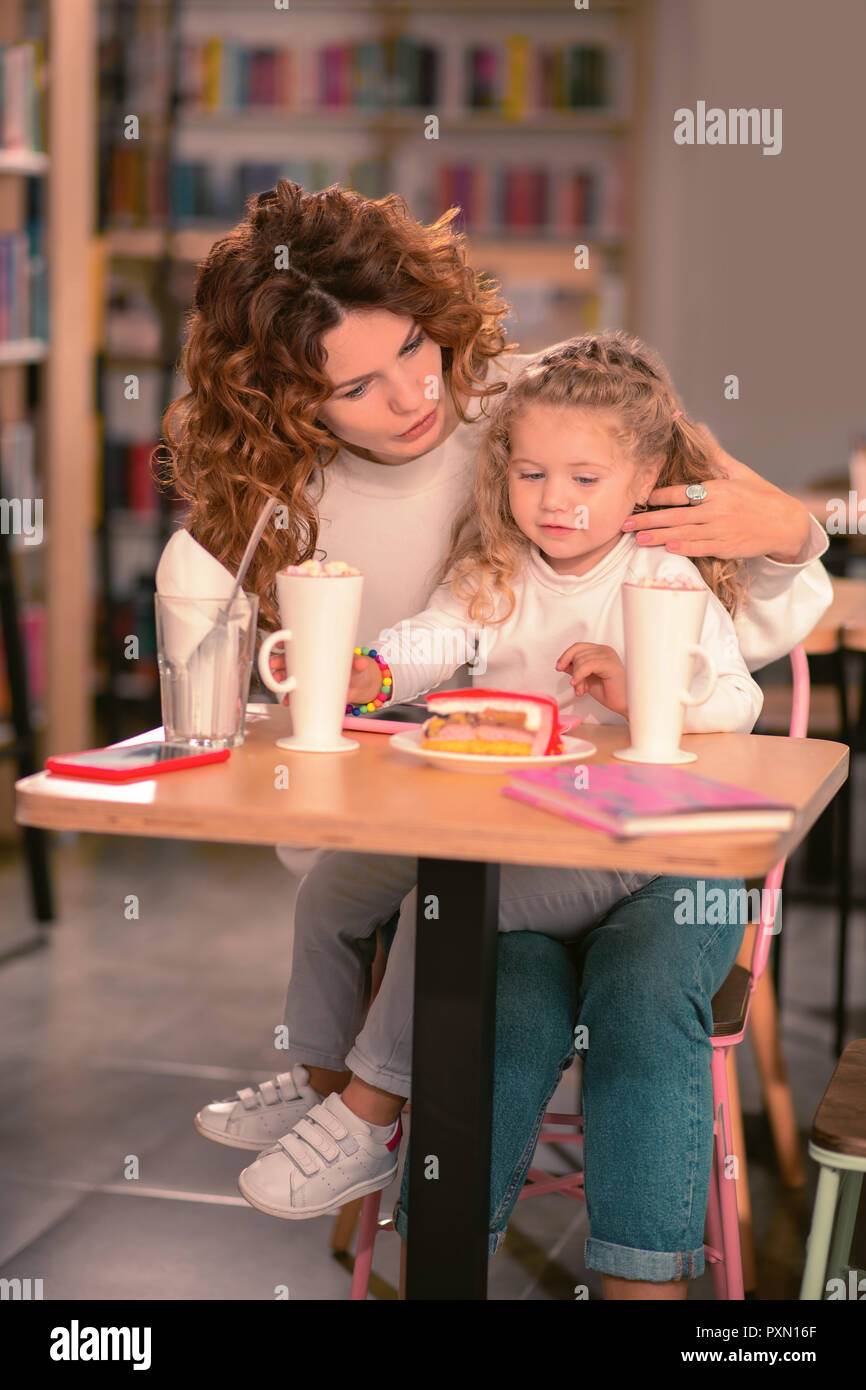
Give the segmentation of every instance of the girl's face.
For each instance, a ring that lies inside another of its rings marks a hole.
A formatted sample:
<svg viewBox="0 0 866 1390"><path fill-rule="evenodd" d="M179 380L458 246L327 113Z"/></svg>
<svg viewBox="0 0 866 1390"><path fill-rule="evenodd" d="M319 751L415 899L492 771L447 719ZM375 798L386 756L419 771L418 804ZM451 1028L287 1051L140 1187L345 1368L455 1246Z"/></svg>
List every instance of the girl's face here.
<svg viewBox="0 0 866 1390"><path fill-rule="evenodd" d="M322 341L327 355L326 370L334 391L319 411L319 418L339 440L361 456L380 463L402 464L433 450L451 432L457 419L442 373L442 351L410 317L398 316L386 310L352 311L339 325L323 334ZM406 432L423 421L422 428L408 436Z"/></svg>
<svg viewBox="0 0 866 1390"><path fill-rule="evenodd" d="M617 446L600 412L535 404L524 409L512 425L508 493L512 515L523 533L538 545L552 569L561 574L583 574L592 568L620 540L622 523L632 512L636 501L645 501L654 482L656 469L636 467Z"/></svg>

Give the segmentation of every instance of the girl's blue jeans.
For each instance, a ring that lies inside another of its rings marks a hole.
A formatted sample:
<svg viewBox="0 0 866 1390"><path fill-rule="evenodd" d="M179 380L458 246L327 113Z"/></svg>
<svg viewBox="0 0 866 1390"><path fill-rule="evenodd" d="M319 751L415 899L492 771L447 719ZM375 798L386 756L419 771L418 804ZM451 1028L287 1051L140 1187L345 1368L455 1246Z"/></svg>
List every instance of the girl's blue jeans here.
<svg viewBox="0 0 866 1390"><path fill-rule="evenodd" d="M572 946L531 931L500 933L498 942L489 1242L490 1255L497 1253L529 1168L545 1111L562 1075L574 1059L576 1024L587 1028L587 1045L580 1048L583 1063L584 1175L590 1235L585 1248L585 1266L613 1276L657 1282L699 1276L704 1270L703 1238L712 1161L713 1119L711 1072L712 998L733 966L744 932L744 920L710 905L702 915L696 880L661 876L614 907L598 925ZM705 880L705 904L742 902L731 889L743 888L743 880ZM394 1226L404 1240L408 1233L408 1150ZM686 891L696 903L694 915L711 917L710 923L689 921Z"/></svg>

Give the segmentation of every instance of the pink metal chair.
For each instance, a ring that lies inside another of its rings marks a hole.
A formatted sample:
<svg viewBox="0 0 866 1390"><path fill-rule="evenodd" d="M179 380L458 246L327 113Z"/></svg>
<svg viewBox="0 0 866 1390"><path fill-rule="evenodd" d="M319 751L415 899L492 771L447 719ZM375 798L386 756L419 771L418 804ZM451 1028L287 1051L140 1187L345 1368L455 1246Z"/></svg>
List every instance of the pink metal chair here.
<svg viewBox="0 0 866 1390"><path fill-rule="evenodd" d="M705 1231L705 1257L711 1271L717 1300L744 1300L742 1257L736 1183L740 1177L735 1164L732 1176L726 1176L727 1160L733 1155L732 1130L732 1103L728 1087L727 1053L744 1038L753 993L766 965L774 931L776 892L780 887L786 860L782 859L768 872L761 895L761 912L748 969L736 963L713 1001L714 1030L711 1068L714 1111L714 1153ZM392 1218L379 1218L381 1192L364 1198L350 1296L351 1300L366 1300L376 1235L381 1231L394 1229ZM793 683L792 709L789 736L804 738L808 729L810 684L808 662L802 644L790 652ZM531 1166L518 1201L555 1192L585 1202L583 1170L556 1176ZM546 1112L538 1143L583 1145L583 1114ZM549 1126L565 1126L564 1133Z"/></svg>

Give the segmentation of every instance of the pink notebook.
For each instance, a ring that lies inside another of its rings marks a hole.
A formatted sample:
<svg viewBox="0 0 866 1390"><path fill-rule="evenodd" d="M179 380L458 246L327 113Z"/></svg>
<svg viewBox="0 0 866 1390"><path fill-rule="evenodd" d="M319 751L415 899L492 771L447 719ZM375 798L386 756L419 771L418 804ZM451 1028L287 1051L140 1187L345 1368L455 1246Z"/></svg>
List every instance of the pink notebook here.
<svg viewBox="0 0 866 1390"><path fill-rule="evenodd" d="M795 809L791 805L770 800L757 793L673 767L656 765L629 766L581 764L577 767L560 765L550 768L529 769L511 774L502 794L621 837L660 833L761 830L770 831L789 829L794 822Z"/></svg>

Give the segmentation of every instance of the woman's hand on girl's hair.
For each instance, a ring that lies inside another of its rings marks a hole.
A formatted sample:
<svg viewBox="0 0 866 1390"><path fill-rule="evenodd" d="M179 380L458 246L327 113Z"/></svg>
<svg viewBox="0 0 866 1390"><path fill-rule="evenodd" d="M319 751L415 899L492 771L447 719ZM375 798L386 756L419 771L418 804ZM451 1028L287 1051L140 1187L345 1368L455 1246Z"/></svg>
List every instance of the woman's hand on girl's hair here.
<svg viewBox="0 0 866 1390"><path fill-rule="evenodd" d="M272 650L269 657L269 667L271 674L276 681L281 682L286 679L287 672L284 648L280 647ZM280 698L280 704L287 706L290 704L290 695L287 693Z"/></svg>
<svg viewBox="0 0 866 1390"><path fill-rule="evenodd" d="M354 655L347 696L347 703L356 704L364 704L374 700L381 690L381 668L374 658L361 655Z"/></svg>
<svg viewBox="0 0 866 1390"><path fill-rule="evenodd" d="M706 481L707 497L696 505L688 505L683 484L657 488L649 494L648 504L668 509L628 518L621 529L636 532L639 545L665 545L668 550L688 556L709 556L724 559L764 555L783 563L794 563L807 540L810 529L809 514L805 506L723 450L707 426L696 427L704 434L712 467L723 476Z"/></svg>
<svg viewBox="0 0 866 1390"><path fill-rule="evenodd" d="M577 696L587 694L609 709L628 718L625 668L616 651L612 647L590 643L576 643L569 647L556 662L555 670L565 670L571 666L571 682Z"/></svg>

